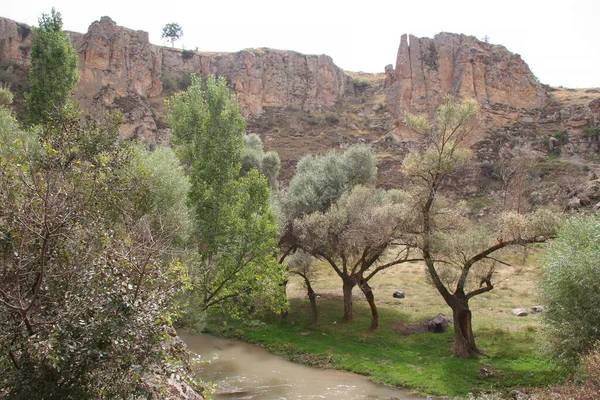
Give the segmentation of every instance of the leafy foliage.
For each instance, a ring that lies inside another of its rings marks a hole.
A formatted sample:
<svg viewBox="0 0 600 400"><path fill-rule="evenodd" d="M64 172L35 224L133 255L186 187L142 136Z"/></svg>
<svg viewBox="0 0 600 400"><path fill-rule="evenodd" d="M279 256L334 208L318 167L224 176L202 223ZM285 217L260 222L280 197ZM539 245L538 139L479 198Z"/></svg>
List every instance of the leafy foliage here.
<svg viewBox="0 0 600 400"><path fill-rule="evenodd" d="M177 153L190 173L189 201L194 210L196 233L194 247L199 250L190 268L192 281L195 291L190 302L204 310L219 305L231 314L257 306L277 310L285 308L285 293L282 284L286 275L284 267L274 260L278 235L278 228L269 200L270 195L266 179L255 170L250 170L246 176L241 176L243 140L245 133L245 124L236 99L230 95L224 78L208 77L204 86L200 79L193 75L192 82L187 91L174 95L167 105L170 109L169 121L173 130Z"/></svg>
<svg viewBox="0 0 600 400"><path fill-rule="evenodd" d="M166 39L171 42L173 47L175 41L179 39L183 36L183 32L182 27L177 23L173 22L165 25L162 32L161 37Z"/></svg>
<svg viewBox="0 0 600 400"><path fill-rule="evenodd" d="M558 237L551 245L542 262L543 271L539 283L542 298L549 310L543 314L544 330L550 352L559 363L569 367L575 367L579 362L581 356L591 351L595 343L600 341L600 312L598 308L600 297L598 290L600 271L600 219L596 217L573 217L567 221L559 232Z"/></svg>
<svg viewBox="0 0 600 400"><path fill-rule="evenodd" d="M170 251L173 237L160 220L178 213L168 209L174 199L164 203L157 201L165 192L158 189L140 165L132 169L133 150L117 141L119 117L108 117L105 122L81 126L79 112L67 106L61 114L48 114L42 127L23 132L8 116L0 120L0 135L3 139L0 151L0 320L0 385L9 398L39 398L40 393L49 399L90 398L125 398L157 394L164 390L165 378L175 373L194 383L188 374L185 348L170 335L170 321L178 313L174 296L185 288L187 279L185 269ZM155 176L173 174L170 170Z"/></svg>
<svg viewBox="0 0 600 400"><path fill-rule="evenodd" d="M242 166L241 171L242 175L246 175L250 170L255 169L265 176L271 189L277 190L278 186L278 177L281 165L281 161L277 152L273 151L264 152L262 141L257 134L248 134L244 136L244 146L242 150Z"/></svg>
<svg viewBox="0 0 600 400"><path fill-rule="evenodd" d="M70 99L71 93L78 81L78 57L69 38L62 30L62 21L61 14L53 9L50 15L42 14L37 28L33 28L33 42L31 52L31 65L29 74L30 92L26 97L28 123L33 124L42 123L47 119L50 113L59 112Z"/></svg>
<svg viewBox="0 0 600 400"><path fill-rule="evenodd" d="M295 173L287 188L280 198L283 224L284 225L303 215L318 211L325 211L346 192L350 191L357 185L374 186L377 170L375 156L368 145L352 145L342 154L331 152L323 156L308 155L301 158L297 164Z"/></svg>

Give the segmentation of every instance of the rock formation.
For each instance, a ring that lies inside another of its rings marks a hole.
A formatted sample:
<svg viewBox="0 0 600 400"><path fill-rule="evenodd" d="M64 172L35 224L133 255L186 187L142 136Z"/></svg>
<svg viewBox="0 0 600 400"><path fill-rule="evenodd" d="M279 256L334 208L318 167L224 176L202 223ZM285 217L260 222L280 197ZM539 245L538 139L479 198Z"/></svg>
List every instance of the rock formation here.
<svg viewBox="0 0 600 400"><path fill-rule="evenodd" d="M133 30L119 26L108 17L104 17L92 24L86 34L70 33L75 48L79 55L80 80L75 92L75 97L80 100L84 111L89 115L97 118L108 109L118 108L125 114L125 123L121 130L122 136L137 137L150 141L163 139L150 100L155 99L160 103L164 95L163 78L168 77L174 80L181 79L185 74L194 73L201 75L213 74L226 77L231 87L238 97L242 111L246 117L262 114L264 107L297 107L308 110L333 105L354 89L351 78L335 65L330 57L325 55L304 55L296 52L265 49L244 50L236 53L200 53L192 51L183 51L150 44L147 32ZM31 39L30 28L25 25L0 17L0 61L8 61L24 66L28 64Z"/></svg>
<svg viewBox="0 0 600 400"><path fill-rule="evenodd" d="M11 62L21 66L27 66L29 62L29 53L31 46L32 37L31 32L31 28L25 24L20 23L0 17L0 61L6 61L10 60Z"/></svg>
<svg viewBox="0 0 600 400"><path fill-rule="evenodd" d="M189 84L189 73L202 75L213 74L226 77L232 90L237 94L243 114L247 117L248 131L260 134L267 148L278 151L282 161L283 180L290 179L295 162L306 152L321 152L359 142L371 143L379 155L380 185L396 188L406 182L398 170L411 145L409 133L402 123L404 111L433 115L447 93L477 99L481 106L481 125L471 143L477 159L482 165L524 154L541 160L549 155L579 162L595 157L599 153L600 115L600 91L553 88L540 84L522 59L502 46L486 43L465 35L442 33L431 39L402 35L395 66L386 66L384 74L346 73L336 66L330 57L323 55L305 55L294 52L261 48L244 50L234 53L214 53L175 49L150 44L148 34L119 26L107 16L91 24L87 33L69 33L79 56L81 78L74 93L87 115L97 119L107 110L118 109L126 116L120 134L156 143L168 141L169 130L164 118L164 99ZM7 82L22 93L25 89L32 35L29 26L0 17L0 81ZM460 187L472 194L480 191L479 183L474 184L478 172L474 171Z"/></svg>
<svg viewBox="0 0 600 400"><path fill-rule="evenodd" d="M511 53L502 46L482 42L471 36L446 33L439 33L433 39L402 35L395 68L387 67L388 105L390 112L395 116L400 116L406 111L414 113L429 112L443 101L445 95L450 94L463 98L474 98L485 108L492 107L513 110L541 108L546 102L546 93L525 62L517 55Z"/></svg>

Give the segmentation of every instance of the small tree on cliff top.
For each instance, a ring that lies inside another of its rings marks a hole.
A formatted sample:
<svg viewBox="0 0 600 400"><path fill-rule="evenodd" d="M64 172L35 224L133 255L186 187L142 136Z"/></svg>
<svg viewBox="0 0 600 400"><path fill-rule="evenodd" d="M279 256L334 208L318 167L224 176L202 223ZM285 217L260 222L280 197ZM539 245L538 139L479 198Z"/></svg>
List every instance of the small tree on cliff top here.
<svg viewBox="0 0 600 400"><path fill-rule="evenodd" d="M174 42L180 39L183 35L183 31L181 26L177 23L173 22L174 23L169 23L164 26L161 36L163 38L170 42L173 48L174 46Z"/></svg>
<svg viewBox="0 0 600 400"><path fill-rule="evenodd" d="M410 153L405 159L403 165L405 172L413 179L415 184L411 192L413 207L420 215L412 232L417 232L414 245L420 248L430 280L453 311L455 335L454 355L464 357L483 353L475 343L471 322L472 317L468 302L471 298L494 289L492 281L498 260L492 258L495 253L510 246L543 242L554 236L559 223L559 215L543 210L524 215L513 212L504 213L495 227L488 227L471 222L457 205L439 195L443 184L449 176L470 163L471 151L461 146L474 128L479 106L473 99L459 103L452 96L447 96L443 105L439 108L435 125L423 117L406 115L406 124L421 137L424 145L421 149Z"/></svg>

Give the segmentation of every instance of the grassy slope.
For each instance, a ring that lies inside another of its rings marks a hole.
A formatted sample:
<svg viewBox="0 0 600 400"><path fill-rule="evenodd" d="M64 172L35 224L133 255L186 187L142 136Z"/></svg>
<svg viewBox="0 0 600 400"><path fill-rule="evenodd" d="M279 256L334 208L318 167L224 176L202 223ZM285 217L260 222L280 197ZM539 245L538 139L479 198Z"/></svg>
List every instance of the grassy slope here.
<svg viewBox="0 0 600 400"><path fill-rule="evenodd" d="M386 271L374 280L373 285L380 310L380 329L373 333L368 332L370 317L369 310L359 291L355 290L355 322L342 324L341 283L325 265L319 267L320 272L315 282L316 291L322 295L319 301L319 322L315 325L306 324L310 319L310 306L303 294L300 282L293 280L288 289L291 299L291 310L286 322L275 316L266 317L265 323L254 321L245 326L224 324L217 317L209 325L209 329L216 333L263 345L270 351L285 355L293 360L313 365L338 368L369 376L376 382L409 388L419 393L452 396L463 396L470 392L497 390L509 390L516 387L544 386L559 381L562 377L540 353L539 315L517 318L509 312L516 307L531 307L537 302L534 287L536 268L506 267L501 276L502 281L494 291L471 301L474 318L474 328L478 344L489 356L480 358L460 359L451 356L452 329L443 334L420 333L402 336L397 331L399 325L405 326L442 312L448 315L450 311L436 292L424 282L422 266L413 264ZM408 296L403 300L393 299L391 295L397 289L403 290Z"/></svg>

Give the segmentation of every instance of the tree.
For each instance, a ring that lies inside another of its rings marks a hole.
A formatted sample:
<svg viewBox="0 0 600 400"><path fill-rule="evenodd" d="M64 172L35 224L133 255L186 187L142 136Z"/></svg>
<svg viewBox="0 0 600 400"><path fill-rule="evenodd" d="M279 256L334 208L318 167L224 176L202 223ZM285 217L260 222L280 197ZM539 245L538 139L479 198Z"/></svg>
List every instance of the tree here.
<svg viewBox="0 0 600 400"><path fill-rule="evenodd" d="M26 97L27 117L29 124L45 123L50 113L60 112L69 100L78 80L78 56L73 47L69 38L62 30L62 21L61 14L53 9L50 15L42 14L37 28L33 28L33 41L31 51L31 59L29 75L30 92Z"/></svg>
<svg viewBox="0 0 600 400"><path fill-rule="evenodd" d="M548 251L542 260L542 272L539 283L541 297L548 310L542 316L544 335L548 343L550 352L559 363L571 368L576 366L584 355L591 351L600 338L600 313L597 306L600 300L600 294L597 289L599 284L600 270L600 220L599 216L583 217L579 216L568 219L559 232L557 238L550 246Z"/></svg>
<svg viewBox="0 0 600 400"><path fill-rule="evenodd" d="M183 31L181 26L176 22L166 24L163 28L162 34L161 36L171 42L173 48L175 41L180 39L183 35Z"/></svg>
<svg viewBox="0 0 600 400"><path fill-rule="evenodd" d="M244 136L244 146L242 150L242 163L241 174L246 175L250 170L255 169L261 173L267 180L271 189L276 191L278 187L278 179L281 163L277 152L273 151L264 152L263 145L261 138L256 134L248 134Z"/></svg>
<svg viewBox="0 0 600 400"><path fill-rule="evenodd" d="M0 386L9 398L38 398L41 392L48 399L73 398L124 398L157 395L170 375L177 374L194 383L186 364L186 350L169 334L172 318L179 312L174 296L184 289L186 281L185 269L172 252L172 233L156 222L177 212L166 211L172 204L182 204L177 198L156 201L166 190L156 190L154 176L161 176L141 167L132 168L133 150L117 140L119 117L108 117L105 122L81 126L79 111L66 106L61 114L49 113L43 128L21 131L8 119L0 120L0 135L3 139L0 146L0 319Z"/></svg>
<svg viewBox="0 0 600 400"><path fill-rule="evenodd" d="M425 118L406 114L406 124L422 138L421 147L409 154L403 162L404 171L415 181L411 193L413 207L419 217L412 231L416 233L413 244L421 250L431 282L453 311L455 336L454 354L460 358L482 353L475 343L471 323L472 315L468 303L471 298L494 289L492 281L497 264L503 262L493 257L495 253L510 246L544 242L554 236L560 218L558 214L542 210L525 215L512 212L504 213L499 219L500 223L487 227L481 223L477 224L467 219L460 206L443 197L440 193L449 177L470 163L471 151L461 146L475 126L478 106L474 100L466 100L460 104L451 96L446 96L444 104L438 109L436 125L432 124Z"/></svg>
<svg viewBox="0 0 600 400"><path fill-rule="evenodd" d="M300 159L296 166L295 173L288 186L278 197L279 216L280 224L284 230L281 242L284 252L293 251L295 239L292 230L292 224L295 219L317 211L325 211L346 192L358 185L372 186L375 182L377 170L375 157L369 145L352 145L343 153L330 152L322 156L306 155Z"/></svg>
<svg viewBox="0 0 600 400"><path fill-rule="evenodd" d="M311 282L316 272L314 267L315 259L312 255L301 250L294 253L287 263L290 274L298 275L303 280L311 306L312 317L311 322L313 324L317 322L318 318L318 310L316 301L317 295L312 287Z"/></svg>
<svg viewBox="0 0 600 400"><path fill-rule="evenodd" d="M345 194L325 212L314 212L294 221L294 231L298 239L298 246L315 257L326 260L342 280L344 303L344 320L349 321L353 320L352 292L354 287L358 285L368 302L372 312L371 331L378 328L378 313L372 289L368 282L380 271L404 262L418 260L409 258L410 252L408 247L397 245L396 239L407 226L407 220L413 219L410 210L402 204L400 193L396 191L389 192L357 186L351 192ZM384 254L391 255L385 261L381 261Z"/></svg>
<svg viewBox="0 0 600 400"><path fill-rule="evenodd" d="M278 310L285 308L285 294L282 286L286 273L285 268L274 260L279 232L274 214L270 207L270 194L267 181L256 170L252 170L245 176L241 176L243 138L245 134L245 124L235 97L230 95L224 78L207 77L203 90L203 82L194 75L187 91L174 95L167 105L170 109L169 119L173 132L177 152L190 174L189 204L193 207L195 222L195 246L198 250L197 256L191 266L192 283L196 290L195 299L197 306L204 310L220 305L230 313L258 306Z"/></svg>

